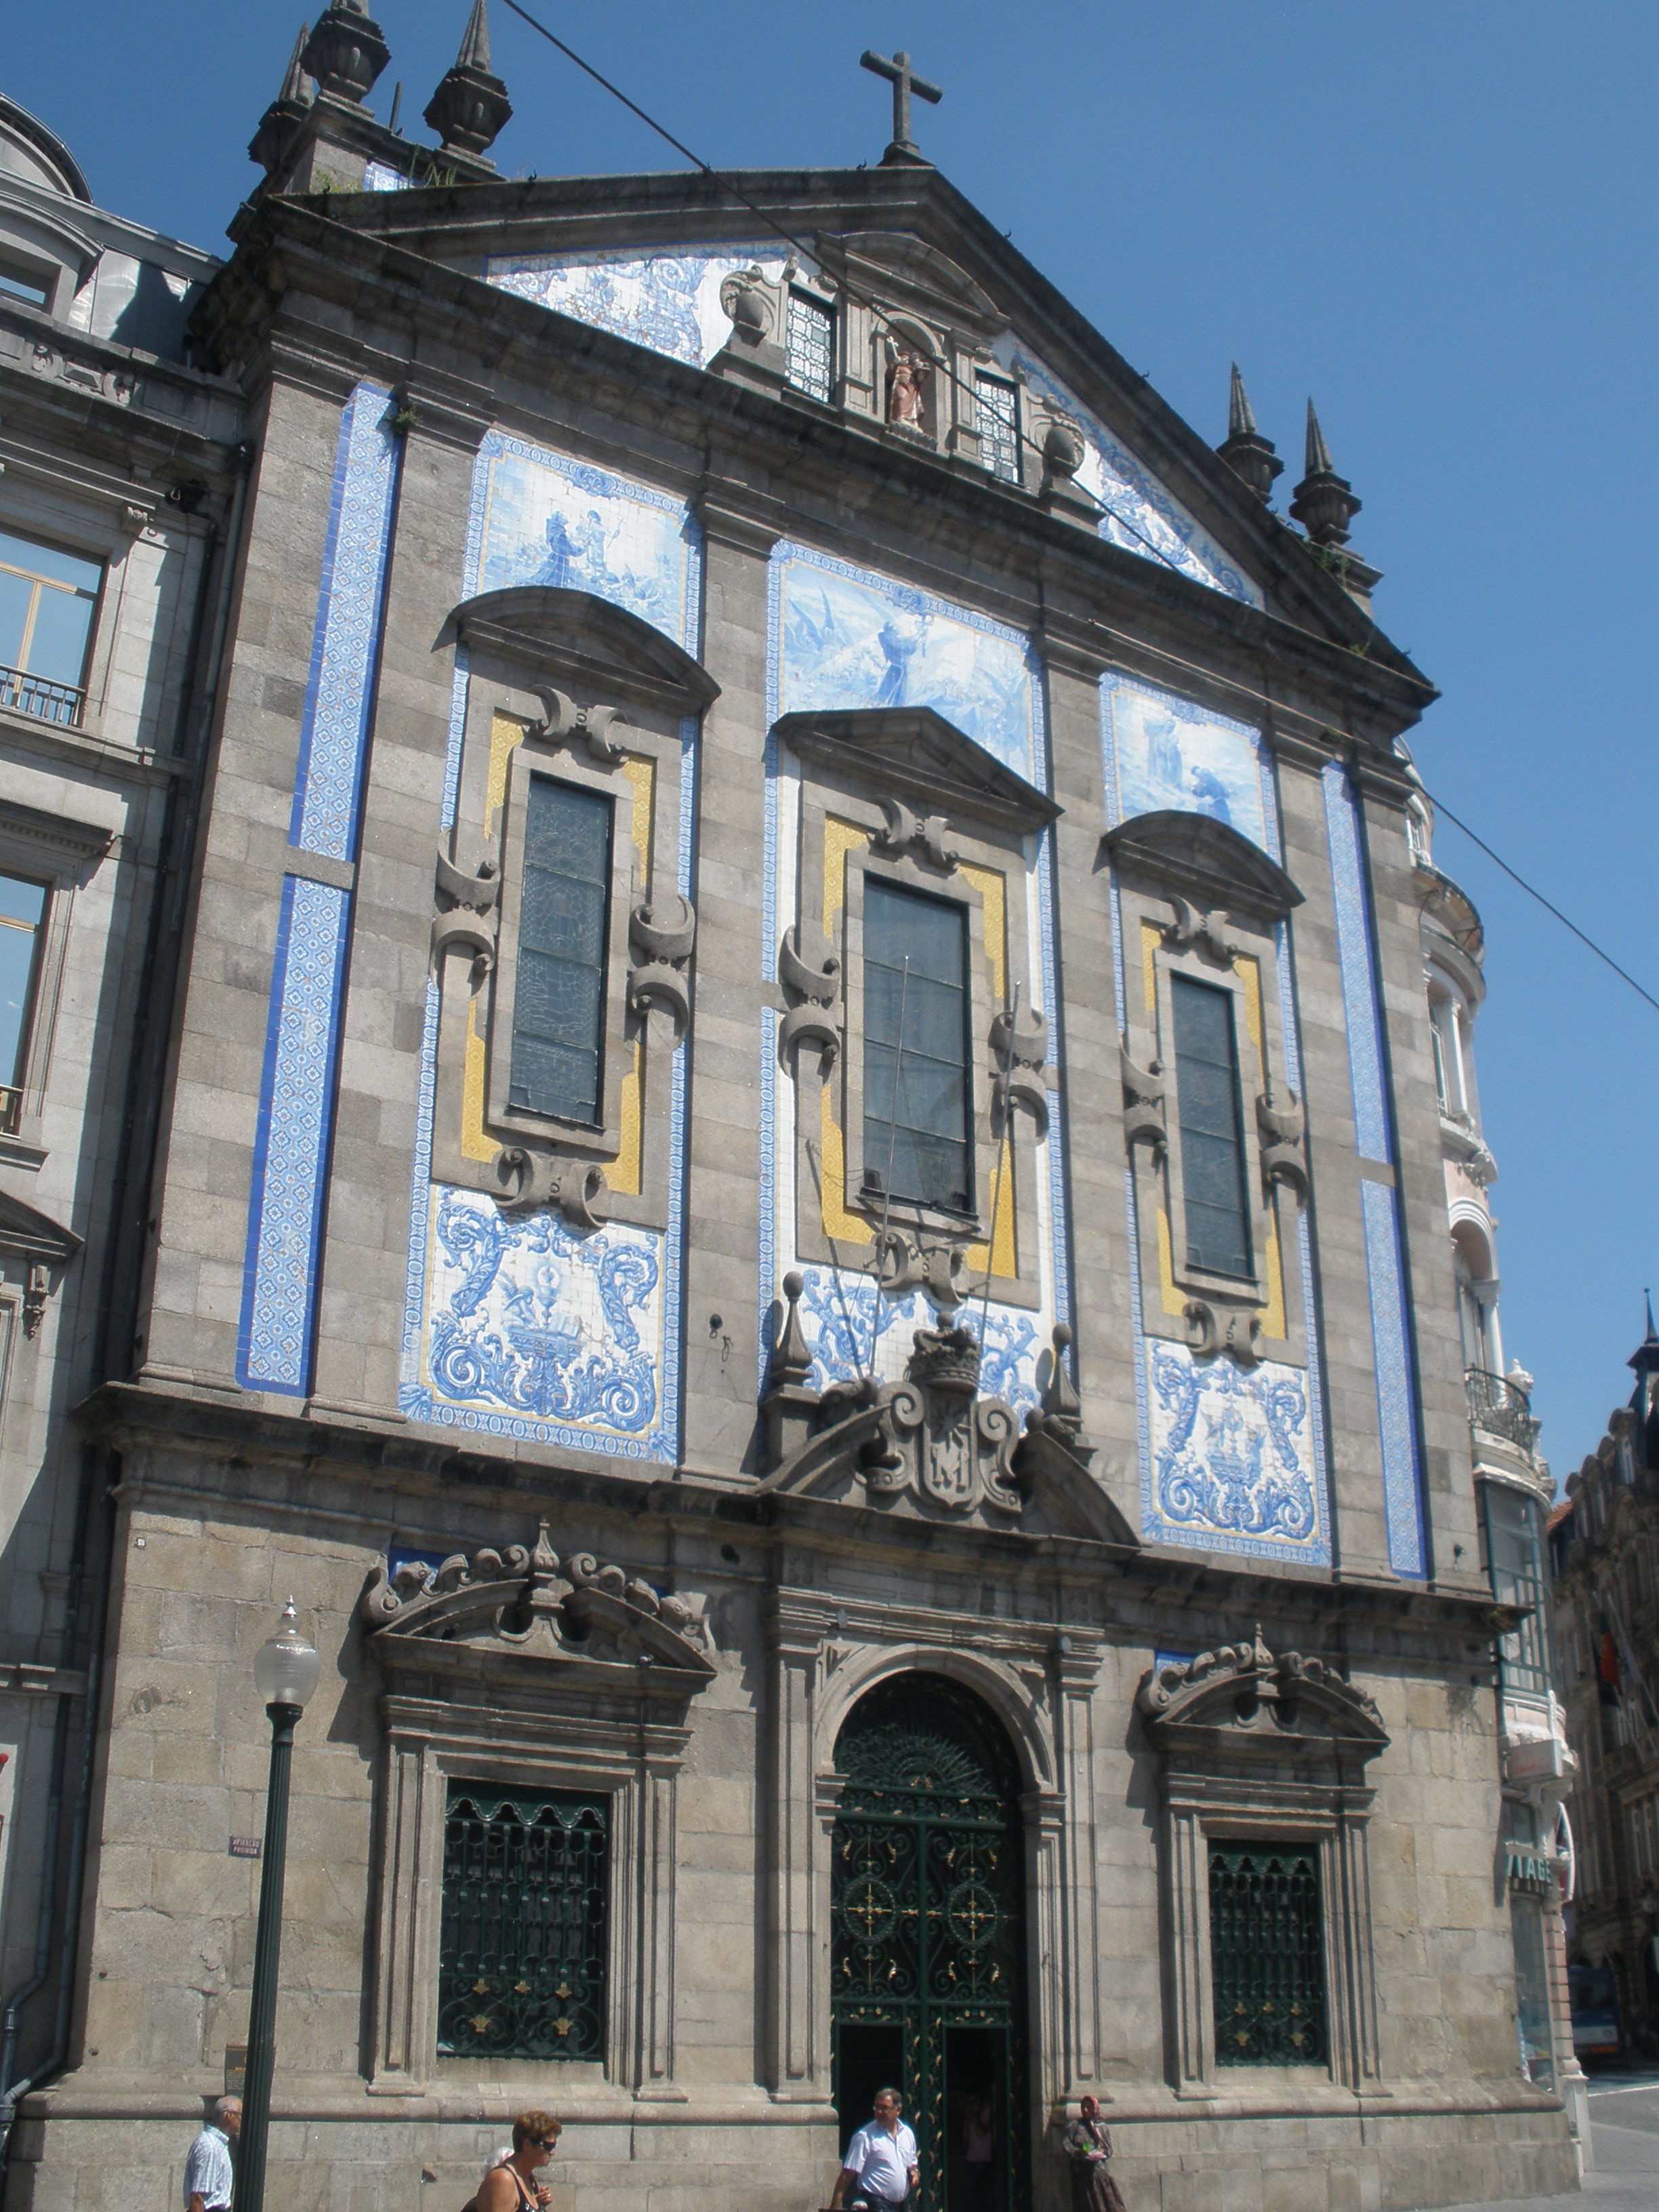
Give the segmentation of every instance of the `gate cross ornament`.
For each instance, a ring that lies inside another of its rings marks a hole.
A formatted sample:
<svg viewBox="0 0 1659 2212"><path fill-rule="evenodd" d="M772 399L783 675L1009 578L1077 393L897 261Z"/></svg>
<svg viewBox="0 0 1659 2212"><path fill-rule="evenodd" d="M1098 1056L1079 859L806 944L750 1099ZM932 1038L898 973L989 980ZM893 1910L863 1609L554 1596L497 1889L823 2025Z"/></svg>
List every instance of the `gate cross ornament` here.
<svg viewBox="0 0 1659 2212"><path fill-rule="evenodd" d="M860 58L860 66L890 82L893 88L893 137L883 159L919 161L924 158L911 137L911 95L937 105L943 96L941 88L913 74L908 52L899 49L890 61L867 49Z"/></svg>

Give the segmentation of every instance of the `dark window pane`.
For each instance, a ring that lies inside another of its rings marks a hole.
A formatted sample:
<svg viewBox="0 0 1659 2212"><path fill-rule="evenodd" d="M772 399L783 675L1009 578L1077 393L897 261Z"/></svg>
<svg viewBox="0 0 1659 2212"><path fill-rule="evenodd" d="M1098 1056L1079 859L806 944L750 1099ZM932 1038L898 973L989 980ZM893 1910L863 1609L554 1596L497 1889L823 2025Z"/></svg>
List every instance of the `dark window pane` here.
<svg viewBox="0 0 1659 2212"><path fill-rule="evenodd" d="M1500 1601L1530 1607L1529 1616L1515 1630L1499 1638L1500 1668L1508 1686L1542 1695L1551 1687L1551 1668L1545 1621L1546 1592L1537 1504L1522 1493L1488 1480L1483 1486L1490 1573L1493 1594Z"/></svg>
<svg viewBox="0 0 1659 2212"><path fill-rule="evenodd" d="M972 1209L967 915L962 905L903 890L874 877L866 877L864 902L865 1072L865 1164L866 1175L896 1196L962 1212Z"/></svg>
<svg viewBox="0 0 1659 2212"><path fill-rule="evenodd" d="M987 468L999 479L1018 483L1020 480L1018 425L1018 397L1015 386L999 379L981 375L976 382L981 457Z"/></svg>
<svg viewBox="0 0 1659 2212"><path fill-rule="evenodd" d="M600 1120L612 816L612 802L599 794L533 775L528 782L508 1103L514 1107L592 1125Z"/></svg>
<svg viewBox="0 0 1659 2212"><path fill-rule="evenodd" d="M1243 1278L1251 1273L1249 1218L1232 994L1177 975L1170 982L1188 1265Z"/></svg>
<svg viewBox="0 0 1659 2212"><path fill-rule="evenodd" d="M445 2055L549 2060L601 2060L605 2055L610 1800L550 1790L505 1792L494 1785L449 1784L441 1896L438 2051Z"/></svg>
<svg viewBox="0 0 1659 2212"><path fill-rule="evenodd" d="M786 373L789 383L826 404L831 401L833 380L833 311L800 293L791 291L788 301L786 348Z"/></svg>

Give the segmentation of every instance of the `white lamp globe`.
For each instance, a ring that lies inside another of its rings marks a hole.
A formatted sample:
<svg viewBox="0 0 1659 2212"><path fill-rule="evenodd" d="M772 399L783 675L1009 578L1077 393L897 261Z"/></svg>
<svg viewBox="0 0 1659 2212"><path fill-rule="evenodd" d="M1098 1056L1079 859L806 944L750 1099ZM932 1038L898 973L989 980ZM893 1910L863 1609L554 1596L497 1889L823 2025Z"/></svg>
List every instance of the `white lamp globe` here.
<svg viewBox="0 0 1659 2212"><path fill-rule="evenodd" d="M302 1709L317 1687L321 1666L318 1653L299 1632L294 1599L290 1596L284 1608L276 1635L265 1642L254 1658L254 1674L257 1688L266 1705L282 1704Z"/></svg>

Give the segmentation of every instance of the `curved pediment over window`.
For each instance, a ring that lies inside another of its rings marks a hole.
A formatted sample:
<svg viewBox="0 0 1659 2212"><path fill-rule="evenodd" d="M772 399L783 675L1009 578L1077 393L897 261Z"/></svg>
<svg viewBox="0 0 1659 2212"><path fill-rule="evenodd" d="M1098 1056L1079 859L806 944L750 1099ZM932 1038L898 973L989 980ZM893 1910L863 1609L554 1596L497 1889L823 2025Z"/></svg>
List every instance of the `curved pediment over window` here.
<svg viewBox="0 0 1659 2212"><path fill-rule="evenodd" d="M472 647L485 647L519 664L611 696L634 696L680 714L698 713L719 696L720 687L700 664L659 629L623 607L592 593L560 586L532 585L486 592L459 605L451 615L441 643L455 638Z"/></svg>
<svg viewBox="0 0 1659 2212"><path fill-rule="evenodd" d="M784 715L774 726L776 737L795 752L840 769L860 770L877 787L953 817L969 816L1024 831L1040 830L1063 811L934 709L924 707L897 707L850 710L808 710Z"/></svg>
<svg viewBox="0 0 1659 2212"><path fill-rule="evenodd" d="M1178 810L1162 810L1133 817L1103 834L1103 848L1115 866L1143 876L1155 889L1172 889L1193 898L1201 906L1255 915L1276 923L1303 902L1304 896L1284 869L1237 830L1208 815Z"/></svg>
<svg viewBox="0 0 1659 2212"><path fill-rule="evenodd" d="M988 293L959 264L938 248L910 233L866 231L839 235L821 234L817 241L821 264L833 278L866 291L875 289L886 302L905 306L949 323L985 343L1007 328L1007 319Z"/></svg>
<svg viewBox="0 0 1659 2212"><path fill-rule="evenodd" d="M1367 1694L1355 1688L1323 1660L1291 1651L1276 1657L1266 1647L1258 1627L1251 1639L1157 1668L1143 1680L1136 1701L1151 1739L1165 1753L1226 1754L1362 1765L1386 1747L1389 1741L1379 1707Z"/></svg>
<svg viewBox="0 0 1659 2212"><path fill-rule="evenodd" d="M544 1522L533 1549L521 1545L452 1555L434 1570L417 1564L380 1569L359 1603L372 1651L397 1672L444 1673L471 1678L499 1673L549 1682L551 1670L577 1669L596 1690L610 1677L623 1680L628 1689L684 1697L702 1687L714 1674L695 1609L681 1597L660 1595L623 1569L582 1553L562 1558L550 1548Z"/></svg>

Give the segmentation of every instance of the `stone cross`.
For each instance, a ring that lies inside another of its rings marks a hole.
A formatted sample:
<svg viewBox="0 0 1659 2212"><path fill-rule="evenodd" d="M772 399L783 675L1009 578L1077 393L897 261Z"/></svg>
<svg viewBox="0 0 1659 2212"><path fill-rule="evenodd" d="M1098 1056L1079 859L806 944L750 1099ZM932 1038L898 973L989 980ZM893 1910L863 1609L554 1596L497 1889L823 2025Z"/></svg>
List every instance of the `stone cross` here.
<svg viewBox="0 0 1659 2212"><path fill-rule="evenodd" d="M943 97L941 88L912 73L908 53L900 49L890 61L868 50L861 57L861 66L891 82L893 89L893 139L887 153L920 160L920 152L911 138L911 95L937 105Z"/></svg>

